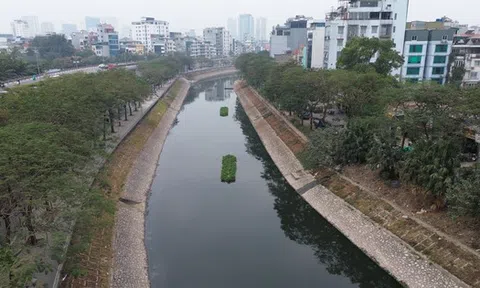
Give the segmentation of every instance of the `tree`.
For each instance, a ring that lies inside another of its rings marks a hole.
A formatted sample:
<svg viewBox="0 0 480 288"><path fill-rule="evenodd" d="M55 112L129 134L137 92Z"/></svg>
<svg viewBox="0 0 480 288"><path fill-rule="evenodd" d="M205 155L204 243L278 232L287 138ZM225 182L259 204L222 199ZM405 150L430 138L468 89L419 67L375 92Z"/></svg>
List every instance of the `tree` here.
<svg viewBox="0 0 480 288"><path fill-rule="evenodd" d="M323 129L317 130L311 134L310 142L305 152L301 155L302 163L306 169L315 169L321 167L334 167L335 165L342 164L342 155L344 151L342 149L342 143L344 142L345 136L344 130L336 128L327 128Z"/></svg>
<svg viewBox="0 0 480 288"><path fill-rule="evenodd" d="M400 68L404 62L403 57L398 52L394 50L394 42L390 40L381 40L377 38L356 37L348 41L346 46L342 51L340 57L337 62L337 67L342 69L353 70L360 72L367 72L372 70L382 75L387 75L394 69Z"/></svg>
<svg viewBox="0 0 480 288"><path fill-rule="evenodd" d="M38 51L41 57L48 60L52 60L56 58L68 57L74 55L75 50L72 44L68 42L66 38L62 35L50 35L48 36L37 36L33 39L32 43L32 47L39 50Z"/></svg>

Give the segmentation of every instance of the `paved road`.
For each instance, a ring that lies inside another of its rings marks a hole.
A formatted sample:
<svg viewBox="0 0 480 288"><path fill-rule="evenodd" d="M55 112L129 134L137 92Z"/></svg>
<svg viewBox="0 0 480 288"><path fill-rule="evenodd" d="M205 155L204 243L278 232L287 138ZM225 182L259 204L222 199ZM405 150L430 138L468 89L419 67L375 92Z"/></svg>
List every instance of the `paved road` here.
<svg viewBox="0 0 480 288"><path fill-rule="evenodd" d="M32 80L32 78L26 79L21 80L20 85L26 85L34 83L45 79L49 77L59 77L56 75L63 75L75 73L79 72L90 73L96 73L101 70L96 66L92 67L87 67L70 70L61 71L59 72L50 74L48 77L41 75L43 76L38 76L36 80ZM7 89L8 88L18 86L18 81L15 81L11 82L5 83ZM135 69L137 65L130 65L128 66L119 66L121 67L125 67L128 69ZM118 64L121 65L123 64Z"/></svg>

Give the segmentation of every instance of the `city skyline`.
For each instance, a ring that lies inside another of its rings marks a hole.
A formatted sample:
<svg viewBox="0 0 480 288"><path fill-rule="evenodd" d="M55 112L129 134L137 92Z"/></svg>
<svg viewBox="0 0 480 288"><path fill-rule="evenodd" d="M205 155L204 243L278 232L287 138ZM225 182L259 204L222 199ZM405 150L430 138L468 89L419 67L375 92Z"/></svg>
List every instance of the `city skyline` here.
<svg viewBox="0 0 480 288"><path fill-rule="evenodd" d="M264 17L268 19L267 30L277 24L283 24L284 19L297 15L311 16L315 19L324 19L327 12L338 5L338 0L328 0L320 3L303 0L298 0L295 6L281 5L282 1L278 1L277 5L250 0L246 0L241 3L235 3L236 7L233 12L230 4L220 0L208 0L201 2L190 0L183 0L165 5L161 5L153 1L145 1L144 5L130 6L123 8L116 6L114 11L112 11L111 1L98 2L91 0L85 0L83 4L72 11L69 3L57 0L47 0L40 2L31 0L27 0L20 6L12 0L5 0L0 11L0 33L12 33L11 24L13 20L17 20L24 16L37 16L40 24L45 22L52 23L57 30L64 24L75 24L80 30L85 28L85 17L89 16L101 18L114 14L118 21L117 30L144 16L149 16L170 22L172 27L172 31L187 31L194 28L199 33L204 27L225 27L227 19L237 17L241 14L251 14L255 17ZM464 24L475 25L480 24L480 19L476 16L475 9L465 9L479 4L477 0L462 0L456 1L456 5L451 5L450 1L444 0L436 1L434 6L421 0L410 0L409 15L408 20L425 20L432 21L445 15ZM93 4L97 8L93 14L90 8ZM208 7L216 7L209 11ZM152 13L156 10L162 13ZM218 11L225 11L225 13L218 13ZM189 9L185 9L188 5Z"/></svg>

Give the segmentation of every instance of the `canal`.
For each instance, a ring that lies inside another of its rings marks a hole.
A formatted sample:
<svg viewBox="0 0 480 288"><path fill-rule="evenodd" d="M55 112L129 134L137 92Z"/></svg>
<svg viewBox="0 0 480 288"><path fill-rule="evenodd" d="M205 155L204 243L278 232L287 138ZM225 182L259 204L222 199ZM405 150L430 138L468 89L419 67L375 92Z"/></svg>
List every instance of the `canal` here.
<svg viewBox="0 0 480 288"><path fill-rule="evenodd" d="M146 223L146 239L151 287L183 288L310 287L401 287L393 278L379 267L307 204L287 183L269 156L233 91L223 89L231 86L233 79L226 78L218 80L201 82L191 89L163 148L148 204ZM232 184L220 183L221 157L231 153L237 157L237 181ZM229 106L229 116L224 118L218 115L221 106Z"/></svg>

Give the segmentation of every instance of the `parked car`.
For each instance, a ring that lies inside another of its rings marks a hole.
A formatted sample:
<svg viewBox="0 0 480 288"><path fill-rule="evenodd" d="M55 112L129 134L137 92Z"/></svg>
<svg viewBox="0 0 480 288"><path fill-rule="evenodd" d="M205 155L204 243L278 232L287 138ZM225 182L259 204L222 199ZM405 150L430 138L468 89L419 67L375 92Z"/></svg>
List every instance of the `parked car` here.
<svg viewBox="0 0 480 288"><path fill-rule="evenodd" d="M108 67L108 66L104 64L102 64L98 65L98 68L101 69L107 69Z"/></svg>
<svg viewBox="0 0 480 288"><path fill-rule="evenodd" d="M304 120L306 120L310 119L311 115L311 113L306 111L298 115L298 117Z"/></svg>

